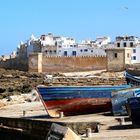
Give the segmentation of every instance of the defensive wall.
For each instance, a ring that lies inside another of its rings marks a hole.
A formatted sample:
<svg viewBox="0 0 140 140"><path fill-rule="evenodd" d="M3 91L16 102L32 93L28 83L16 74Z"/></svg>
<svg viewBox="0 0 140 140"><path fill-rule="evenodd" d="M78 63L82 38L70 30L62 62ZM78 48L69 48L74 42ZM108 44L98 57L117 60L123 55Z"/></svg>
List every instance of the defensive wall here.
<svg viewBox="0 0 140 140"><path fill-rule="evenodd" d="M8 69L12 69L26 71L28 70L28 59L26 58L9 58L11 59L1 60L0 63L0 68Z"/></svg>
<svg viewBox="0 0 140 140"><path fill-rule="evenodd" d="M68 72L79 71L96 70L106 69L106 65L107 61L105 56L99 56L87 57L89 56L81 57L57 57L52 56L48 57L49 56L43 56L42 53L37 53L39 54L32 54L29 56L28 65L29 71L36 72L50 72L48 73L55 72Z"/></svg>
<svg viewBox="0 0 140 140"><path fill-rule="evenodd" d="M37 53L35 54L31 54L28 59L20 57L21 58L13 58L1 61L0 62L0 68L11 69L15 69L24 71L39 72L50 72L48 73L55 72L67 72L80 71L97 70L106 69L106 65L107 61L105 56L92 56L74 57L63 57L53 56L47 57L49 56L43 56L42 53Z"/></svg>

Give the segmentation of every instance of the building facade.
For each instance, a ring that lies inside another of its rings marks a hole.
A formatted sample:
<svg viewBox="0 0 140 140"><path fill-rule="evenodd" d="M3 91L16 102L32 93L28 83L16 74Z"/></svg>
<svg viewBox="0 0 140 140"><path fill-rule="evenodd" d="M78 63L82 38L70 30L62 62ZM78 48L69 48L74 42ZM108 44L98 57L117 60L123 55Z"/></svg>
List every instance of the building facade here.
<svg viewBox="0 0 140 140"><path fill-rule="evenodd" d="M98 38L94 41L95 40L84 40L79 43L75 41L75 39L68 37L55 36L51 33L48 33L48 35L42 35L38 38L36 38L32 35L26 43L21 42L17 49L17 56L22 58L27 57L32 53L42 53L43 55L50 56L105 56L106 54L103 46L107 45L110 41L110 38L108 37L102 37Z"/></svg>
<svg viewBox="0 0 140 140"><path fill-rule="evenodd" d="M140 52L140 41L138 37L132 36L120 36L116 37L116 39L115 44L117 48L123 48L128 47L132 48L132 53L131 62L132 64L139 63L140 63L140 54L139 56Z"/></svg>
<svg viewBox="0 0 140 140"><path fill-rule="evenodd" d="M107 65L106 63L107 67L107 71L121 71L125 70L125 65L127 64L131 64L132 49L131 48L127 48L128 47L124 48L118 48L106 49L107 59Z"/></svg>

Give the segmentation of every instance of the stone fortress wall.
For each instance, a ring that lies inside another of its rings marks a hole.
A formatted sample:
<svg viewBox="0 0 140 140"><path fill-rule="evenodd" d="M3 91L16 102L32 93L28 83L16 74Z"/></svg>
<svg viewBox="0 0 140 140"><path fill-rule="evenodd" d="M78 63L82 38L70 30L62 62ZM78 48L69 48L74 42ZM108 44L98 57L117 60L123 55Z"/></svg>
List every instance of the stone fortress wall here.
<svg viewBox="0 0 140 140"><path fill-rule="evenodd" d="M2 59L0 62L0 68L11 69L19 70L24 71L28 71L28 59L23 58L25 59L17 58L11 58L3 61Z"/></svg>
<svg viewBox="0 0 140 140"><path fill-rule="evenodd" d="M82 71L95 70L99 70L106 69L106 57L101 56L87 57L52 57L54 56L48 57L44 56L40 53L36 54L31 54L29 57L28 69L29 71L38 72L50 72L48 73L55 72L67 72Z"/></svg>
<svg viewBox="0 0 140 140"><path fill-rule="evenodd" d="M106 67L106 57L102 56L86 57L58 57L54 56L48 57L42 55L42 53L37 53L35 54L31 54L28 59L22 58L14 58L8 59L4 61L0 61L0 68L13 69L25 71L38 72L65 72L82 71L92 70L105 69Z"/></svg>

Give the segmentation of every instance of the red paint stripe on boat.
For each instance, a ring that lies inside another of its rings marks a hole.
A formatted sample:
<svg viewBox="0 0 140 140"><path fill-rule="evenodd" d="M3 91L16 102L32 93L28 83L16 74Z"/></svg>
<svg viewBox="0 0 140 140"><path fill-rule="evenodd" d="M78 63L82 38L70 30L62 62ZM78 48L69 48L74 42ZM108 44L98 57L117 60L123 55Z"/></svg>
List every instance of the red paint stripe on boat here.
<svg viewBox="0 0 140 140"><path fill-rule="evenodd" d="M84 102L82 103L87 103L87 104L92 102L93 104L111 102L110 98L75 98L75 99L61 100L55 100L49 101L45 101L46 106L49 107L58 106L62 106L75 103L82 102L80 103Z"/></svg>
<svg viewBox="0 0 140 140"><path fill-rule="evenodd" d="M61 100L51 101L45 102L46 107L48 110L49 114L51 114L52 110L53 112L57 112L58 115L59 113L60 112L64 112L64 115L68 115L83 114L98 112L103 111L107 111L111 110L111 100L107 98L99 98L101 99L93 98L95 99L91 98L81 99L82 98L79 98L75 99L65 100Z"/></svg>

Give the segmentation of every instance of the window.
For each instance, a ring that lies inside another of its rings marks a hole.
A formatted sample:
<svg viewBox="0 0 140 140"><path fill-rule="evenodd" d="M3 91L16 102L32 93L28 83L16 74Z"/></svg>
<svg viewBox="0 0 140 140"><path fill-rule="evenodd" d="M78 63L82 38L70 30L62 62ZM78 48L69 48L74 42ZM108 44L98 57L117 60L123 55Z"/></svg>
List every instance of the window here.
<svg viewBox="0 0 140 140"><path fill-rule="evenodd" d="M117 53L114 53L114 57L117 58Z"/></svg>
<svg viewBox="0 0 140 140"><path fill-rule="evenodd" d="M129 52L128 54L127 52L127 58L131 57L130 56Z"/></svg>
<svg viewBox="0 0 140 140"><path fill-rule="evenodd" d="M64 56L67 56L67 51L64 51Z"/></svg>
<svg viewBox="0 0 140 140"><path fill-rule="evenodd" d="M133 56L133 60L136 60L136 56Z"/></svg>
<svg viewBox="0 0 140 140"><path fill-rule="evenodd" d="M133 47L133 42L130 42L130 47Z"/></svg>
<svg viewBox="0 0 140 140"><path fill-rule="evenodd" d="M81 48L80 52L84 51L82 50Z"/></svg>
<svg viewBox="0 0 140 140"><path fill-rule="evenodd" d="M43 42L45 39L44 35L42 38Z"/></svg>
<svg viewBox="0 0 140 140"><path fill-rule="evenodd" d="M50 54L52 54L52 50L50 50Z"/></svg>
<svg viewBox="0 0 140 140"><path fill-rule="evenodd" d="M133 49L133 53L136 53L136 49Z"/></svg>
<svg viewBox="0 0 140 140"><path fill-rule="evenodd" d="M76 56L76 51L72 51L72 55L75 56Z"/></svg>
<svg viewBox="0 0 140 140"><path fill-rule="evenodd" d="M84 48L84 52L87 52L89 50L85 49Z"/></svg>
<svg viewBox="0 0 140 140"><path fill-rule="evenodd" d="M117 43L117 47L120 47L120 43Z"/></svg>
<svg viewBox="0 0 140 140"><path fill-rule="evenodd" d="M57 42L55 42L55 46L57 46Z"/></svg>
<svg viewBox="0 0 140 140"><path fill-rule="evenodd" d="M46 54L48 53L47 49L46 52L45 50Z"/></svg>
<svg viewBox="0 0 140 140"><path fill-rule="evenodd" d="M128 46L126 44L126 42L123 43L124 47Z"/></svg>
<svg viewBox="0 0 140 140"><path fill-rule="evenodd" d="M54 50L55 55L56 54L56 50Z"/></svg>
<svg viewBox="0 0 140 140"><path fill-rule="evenodd" d="M90 51L93 52L93 50Z"/></svg>

